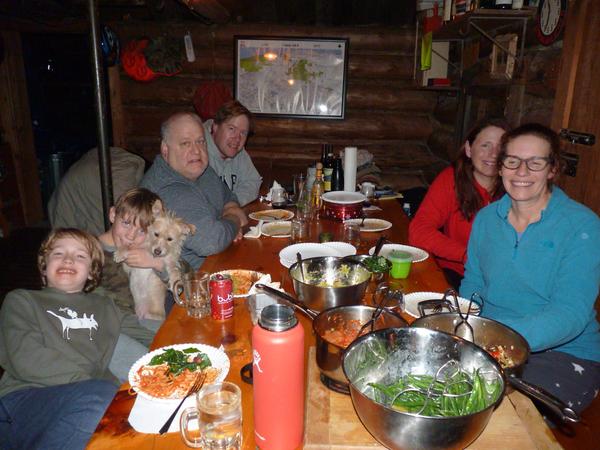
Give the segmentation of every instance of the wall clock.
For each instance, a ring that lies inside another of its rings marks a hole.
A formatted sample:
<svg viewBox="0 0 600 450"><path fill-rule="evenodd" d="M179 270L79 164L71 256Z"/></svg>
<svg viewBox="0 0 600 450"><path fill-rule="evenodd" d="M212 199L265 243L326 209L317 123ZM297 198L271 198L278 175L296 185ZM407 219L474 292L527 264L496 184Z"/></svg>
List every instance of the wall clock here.
<svg viewBox="0 0 600 450"><path fill-rule="evenodd" d="M541 0L538 7L538 11L536 19L536 34L539 41L545 45L549 45L556 41L564 27L566 19L567 0Z"/></svg>

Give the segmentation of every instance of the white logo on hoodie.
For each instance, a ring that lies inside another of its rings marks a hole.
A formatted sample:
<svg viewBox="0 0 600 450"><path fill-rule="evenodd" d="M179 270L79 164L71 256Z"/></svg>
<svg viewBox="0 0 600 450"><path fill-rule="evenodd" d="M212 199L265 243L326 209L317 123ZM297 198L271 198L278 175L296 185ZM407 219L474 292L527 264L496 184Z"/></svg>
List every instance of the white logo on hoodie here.
<svg viewBox="0 0 600 450"><path fill-rule="evenodd" d="M98 330L98 324L94 317L94 313L88 318L84 312L83 318L78 318L78 313L68 308L59 308L59 311L65 311L70 318L61 316L49 310L46 312L58 318L62 324L63 338L70 341L69 331L72 329L89 329L89 336L90 340L93 340L92 335L92 330Z"/></svg>

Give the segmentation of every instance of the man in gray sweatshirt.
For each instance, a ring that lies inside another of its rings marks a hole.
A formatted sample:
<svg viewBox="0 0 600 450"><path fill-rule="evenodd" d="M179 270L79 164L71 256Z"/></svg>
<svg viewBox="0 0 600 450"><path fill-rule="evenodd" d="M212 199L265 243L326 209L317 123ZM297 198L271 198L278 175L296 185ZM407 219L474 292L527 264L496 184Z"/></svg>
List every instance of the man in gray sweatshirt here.
<svg viewBox="0 0 600 450"><path fill-rule="evenodd" d="M195 225L197 231L185 241L181 257L197 270L207 256L221 252L235 240L241 239L242 235L241 228L248 223L246 215L240 207L235 196L225 183L221 181L212 168L208 166L208 156L205 137L201 119L197 115L190 113L176 113L164 122L161 128L161 154L157 156L153 164L142 180L141 185L159 195L167 209L172 211L187 222Z"/></svg>
<svg viewBox="0 0 600 450"><path fill-rule="evenodd" d="M258 197L262 179L244 146L249 133L252 127L251 112L235 99L223 104L217 112L214 119L207 120L204 124L204 129L209 157L209 165L234 193L241 207L253 201Z"/></svg>

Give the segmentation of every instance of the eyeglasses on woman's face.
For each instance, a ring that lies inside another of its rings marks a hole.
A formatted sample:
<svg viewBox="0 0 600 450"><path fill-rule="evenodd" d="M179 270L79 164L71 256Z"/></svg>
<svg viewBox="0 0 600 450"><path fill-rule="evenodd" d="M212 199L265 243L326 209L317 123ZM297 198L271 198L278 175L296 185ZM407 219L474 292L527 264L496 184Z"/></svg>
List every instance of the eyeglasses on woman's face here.
<svg viewBox="0 0 600 450"><path fill-rule="evenodd" d="M506 169L515 170L519 168L523 162L525 163L527 168L531 171L535 172L544 170L550 163L552 159L549 157L541 157L537 156L524 159L511 155L505 155L502 160L502 164Z"/></svg>

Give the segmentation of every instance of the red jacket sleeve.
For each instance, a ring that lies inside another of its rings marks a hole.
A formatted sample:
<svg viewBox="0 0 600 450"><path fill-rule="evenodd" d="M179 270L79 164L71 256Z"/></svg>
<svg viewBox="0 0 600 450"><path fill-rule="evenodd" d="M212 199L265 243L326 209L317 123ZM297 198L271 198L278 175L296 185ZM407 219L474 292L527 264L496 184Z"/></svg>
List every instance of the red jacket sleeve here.
<svg viewBox="0 0 600 450"><path fill-rule="evenodd" d="M463 264L466 249L466 245L446 235L441 231L455 214L459 214L457 201L454 186L454 171L450 166L440 173L431 185L424 199L409 226L409 244L422 248L439 258Z"/></svg>

